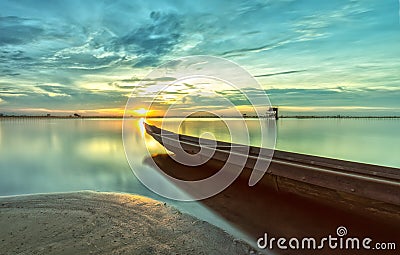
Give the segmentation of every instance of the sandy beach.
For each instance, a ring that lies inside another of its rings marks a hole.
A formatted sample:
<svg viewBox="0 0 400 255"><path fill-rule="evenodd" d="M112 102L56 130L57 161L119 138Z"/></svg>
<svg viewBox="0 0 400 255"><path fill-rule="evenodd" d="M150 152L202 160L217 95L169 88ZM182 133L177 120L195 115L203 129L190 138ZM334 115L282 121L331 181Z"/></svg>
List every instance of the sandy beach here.
<svg viewBox="0 0 400 255"><path fill-rule="evenodd" d="M244 242L236 240L224 231L210 224L183 213L165 204L142 196L112 193L86 192L45 194L7 197L0 197L0 237L1 247L0 254L255 254L252 248Z"/></svg>

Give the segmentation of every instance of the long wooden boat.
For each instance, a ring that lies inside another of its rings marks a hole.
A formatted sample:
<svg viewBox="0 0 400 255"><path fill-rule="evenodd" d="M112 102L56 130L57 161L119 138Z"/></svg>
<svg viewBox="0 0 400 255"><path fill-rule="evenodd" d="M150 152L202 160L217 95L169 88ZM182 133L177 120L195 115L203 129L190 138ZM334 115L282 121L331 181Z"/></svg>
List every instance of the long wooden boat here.
<svg viewBox="0 0 400 255"><path fill-rule="evenodd" d="M348 206L349 204L370 212L392 216L399 219L400 199L400 169L334 159L296 153L275 150L270 164L265 175L260 182L269 185L274 185L279 189L297 193L307 197L315 198L323 202L331 202ZM262 148L205 139L176 133L161 129L155 126L145 123L145 131L172 153L179 153L183 150L190 154L204 153L208 154L207 147L213 152L209 161L225 162L231 153L235 153L238 162L245 160L245 168L252 171L261 151L266 149Z"/></svg>

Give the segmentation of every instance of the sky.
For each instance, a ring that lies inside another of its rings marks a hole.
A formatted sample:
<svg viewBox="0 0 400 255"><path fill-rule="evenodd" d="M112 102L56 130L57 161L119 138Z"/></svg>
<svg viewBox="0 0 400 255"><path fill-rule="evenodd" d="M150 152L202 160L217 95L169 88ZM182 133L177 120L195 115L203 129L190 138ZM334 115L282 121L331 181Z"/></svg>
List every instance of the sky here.
<svg viewBox="0 0 400 255"><path fill-rule="evenodd" d="M298 0L228 1L106 1L102 0L88 1L14 1L0 0L0 113L11 114L43 114L68 115L76 112L88 115L121 115L129 96L141 98L137 93L149 91L161 79L156 79L147 85L139 82L159 66L178 58L196 55L210 55L232 61L247 70L260 83L259 87L245 86L242 90L268 94L271 104L280 108L281 113L289 115L306 114L395 115L400 115L400 12L398 0L359 0L314 1ZM212 108L214 93L192 102ZM237 91L226 88L216 93L226 99L237 98ZM182 89L168 91L169 97L182 97L186 92ZM191 89L194 84L185 84Z"/></svg>

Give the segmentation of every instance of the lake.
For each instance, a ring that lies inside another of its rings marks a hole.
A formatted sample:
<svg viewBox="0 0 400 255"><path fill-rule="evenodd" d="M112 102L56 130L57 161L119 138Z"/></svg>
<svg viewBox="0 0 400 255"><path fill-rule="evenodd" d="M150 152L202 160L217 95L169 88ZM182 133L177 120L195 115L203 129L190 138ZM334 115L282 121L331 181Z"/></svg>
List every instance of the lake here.
<svg viewBox="0 0 400 255"><path fill-rule="evenodd" d="M118 119L2 119L0 123L0 195L24 194L31 193L80 190L85 189L107 191L116 191L136 193L151 196L151 192L141 185L139 181L133 176L125 156L121 136L121 129L122 121ZM276 149L322 156L400 168L400 137L397 133L400 129L400 120L396 119L281 119L276 122L277 136ZM224 124L217 119L188 119L177 129L177 121L169 120L166 126L173 130L192 135L199 136L205 132L212 132L218 140L228 140ZM137 134L135 142L139 144L144 139L159 150L163 150L149 135L144 135L137 122L140 120L130 120ZM250 133L256 133L251 123L258 121L249 119ZM160 126L158 119L150 119L149 122ZM257 136L251 138L253 144L257 145ZM144 159L138 159L139 166Z"/></svg>
<svg viewBox="0 0 400 255"><path fill-rule="evenodd" d="M180 209L213 223L231 232L235 231L230 225L196 202L181 202L171 201L155 194L146 188L133 174L126 160L121 135L122 120L118 119L16 119L0 119L0 195L11 195L35 193L62 192L81 190L90 190L135 193L173 204ZM395 167L400 167L400 137L397 133L400 129L400 120L396 119L281 119L276 122L277 138L276 149ZM217 139L229 140L223 122L216 119L188 119L178 129L176 120L171 119L166 125L183 133L200 136L206 132L212 132ZM144 163L146 155L143 140L155 151L163 151L162 147L143 131L139 119L130 119L133 135L132 142L138 144L136 154L137 160L135 166L144 169L150 167ZM247 119L250 130L250 143L257 145L257 140L260 135L253 124L258 120ZM152 118L149 122L159 125L159 120Z"/></svg>
<svg viewBox="0 0 400 255"><path fill-rule="evenodd" d="M276 121L276 149L281 150L339 159L366 163L400 168L400 138L399 134L400 126L400 119L300 119L282 118ZM232 122L234 124L228 125L231 129L240 128L240 125L234 125L238 120L229 120L221 121L217 119L187 119L178 128L177 120L168 120L164 124L167 129L177 132L195 136L199 136L207 132L212 132L216 139L226 141L230 141L228 126L224 122ZM259 146L260 135L258 122L268 122L268 119L246 119L248 131L250 138L249 140L251 145ZM160 121L156 120L150 120L150 122L160 127Z"/></svg>

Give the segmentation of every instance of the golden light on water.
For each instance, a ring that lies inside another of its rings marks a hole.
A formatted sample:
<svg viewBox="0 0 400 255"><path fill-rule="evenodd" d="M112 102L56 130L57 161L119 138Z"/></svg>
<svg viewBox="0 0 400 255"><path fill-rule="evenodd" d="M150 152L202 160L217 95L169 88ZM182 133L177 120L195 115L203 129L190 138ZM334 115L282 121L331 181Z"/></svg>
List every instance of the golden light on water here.
<svg viewBox="0 0 400 255"><path fill-rule="evenodd" d="M152 154L164 154L168 153L165 148L161 145L154 139L149 135L146 134L146 130L144 124L146 121L145 117L138 119L136 123L136 127L140 134L148 151Z"/></svg>
<svg viewBox="0 0 400 255"><path fill-rule="evenodd" d="M144 126L145 120L144 118L140 118L138 122L136 123L138 123L138 127L141 135L143 138L145 135L145 128Z"/></svg>

